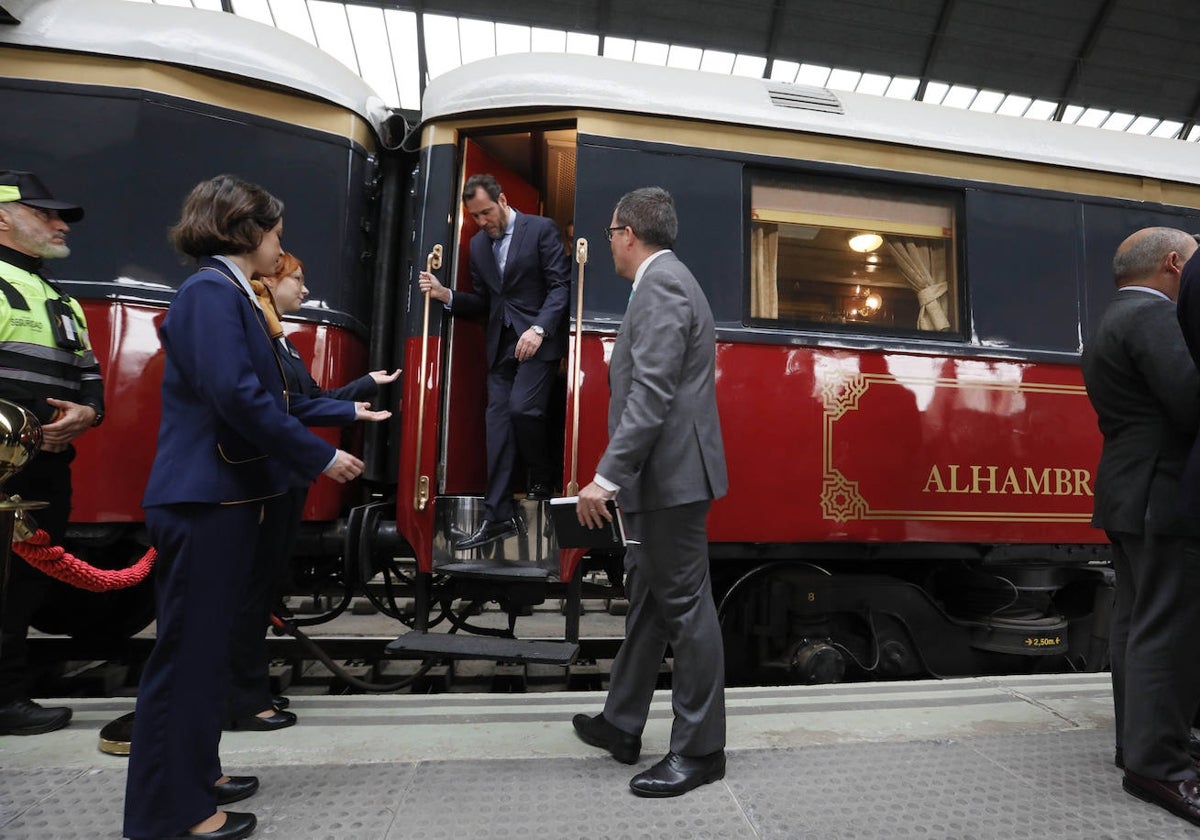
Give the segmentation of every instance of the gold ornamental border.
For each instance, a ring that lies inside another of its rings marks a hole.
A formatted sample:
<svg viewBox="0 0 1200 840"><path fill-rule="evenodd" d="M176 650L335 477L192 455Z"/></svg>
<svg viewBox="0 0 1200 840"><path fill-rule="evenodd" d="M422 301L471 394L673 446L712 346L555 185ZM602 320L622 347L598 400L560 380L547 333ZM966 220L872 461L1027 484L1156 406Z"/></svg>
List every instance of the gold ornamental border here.
<svg viewBox="0 0 1200 840"><path fill-rule="evenodd" d="M899 377L889 374L823 373L821 391L823 410L821 507L823 518L841 522L856 520L896 520L1088 524L1091 514L1050 513L1034 511L987 512L952 510L873 510L859 489L859 483L846 478L833 464L833 446L834 424L847 413L858 410L860 401L872 385L916 385L1041 394L1086 395L1084 386L1023 382L964 381L956 378Z"/></svg>

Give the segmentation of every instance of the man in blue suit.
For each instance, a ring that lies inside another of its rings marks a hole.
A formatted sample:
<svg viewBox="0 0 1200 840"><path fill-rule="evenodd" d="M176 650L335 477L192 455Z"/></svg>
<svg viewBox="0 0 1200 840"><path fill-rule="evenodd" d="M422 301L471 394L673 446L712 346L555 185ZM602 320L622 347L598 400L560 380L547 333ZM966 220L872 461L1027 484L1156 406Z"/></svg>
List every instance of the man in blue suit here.
<svg viewBox="0 0 1200 840"><path fill-rule="evenodd" d="M554 461L549 450L546 420L550 391L567 346L567 319L570 290L570 266L555 225L551 219L520 213L510 207L498 181L488 173L469 177L462 196L467 211L481 229L469 242L472 291L447 289L432 274L421 272L419 286L456 315L487 315L486 344L488 406L486 415L487 477L484 518L478 529L456 546L460 550L472 549L516 533L522 525L515 514L511 490L519 455L529 471L528 499L546 499L553 493Z"/></svg>

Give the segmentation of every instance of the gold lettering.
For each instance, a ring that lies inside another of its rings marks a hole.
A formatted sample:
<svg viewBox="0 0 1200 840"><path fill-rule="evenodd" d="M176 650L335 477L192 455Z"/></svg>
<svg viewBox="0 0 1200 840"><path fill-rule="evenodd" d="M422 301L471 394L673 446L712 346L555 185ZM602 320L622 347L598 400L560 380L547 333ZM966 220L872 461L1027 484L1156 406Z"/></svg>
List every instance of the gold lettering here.
<svg viewBox="0 0 1200 840"><path fill-rule="evenodd" d="M1040 482L1032 468L1025 467L1024 470L1026 480L1025 489L1025 493L1030 494L1039 494L1050 495L1050 468L1044 468L1041 473Z"/></svg>
<svg viewBox="0 0 1200 840"><path fill-rule="evenodd" d="M932 492L939 493L945 493L946 489L936 464L931 467L929 476L922 492L931 492L931 484L933 487Z"/></svg>
<svg viewBox="0 0 1200 840"><path fill-rule="evenodd" d="M953 493L970 493L970 487L957 487L958 469L958 465L952 463L949 467L950 474L949 479L950 487L948 492Z"/></svg>
<svg viewBox="0 0 1200 840"><path fill-rule="evenodd" d="M996 476L997 466L986 466L972 465L972 493L977 494L985 493L990 494L996 494ZM988 476L982 476L980 470L987 470ZM986 484L987 489L981 489L981 483Z"/></svg>
<svg viewBox="0 0 1200 840"><path fill-rule="evenodd" d="M930 467L922 493L989 495L1093 496L1091 472L1086 469L1058 467L1033 468L1029 467L1005 467L1002 478L998 465L982 465L935 464Z"/></svg>

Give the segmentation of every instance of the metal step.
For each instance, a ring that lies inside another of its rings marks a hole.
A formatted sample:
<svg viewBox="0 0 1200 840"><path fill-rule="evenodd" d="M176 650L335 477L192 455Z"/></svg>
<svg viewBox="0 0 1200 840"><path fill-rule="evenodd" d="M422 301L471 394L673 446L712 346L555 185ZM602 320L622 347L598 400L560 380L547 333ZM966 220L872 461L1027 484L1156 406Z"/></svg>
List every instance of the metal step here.
<svg viewBox="0 0 1200 840"><path fill-rule="evenodd" d="M443 574L493 580L549 580L549 570L532 566L487 563L479 561L460 561L462 562L445 563L439 566L436 571Z"/></svg>
<svg viewBox="0 0 1200 840"><path fill-rule="evenodd" d="M386 646L386 653L391 656L416 656L458 659L480 659L501 661L552 664L566 666L575 662L580 646L574 642L502 638L486 636L439 633L422 633L413 631L398 637Z"/></svg>

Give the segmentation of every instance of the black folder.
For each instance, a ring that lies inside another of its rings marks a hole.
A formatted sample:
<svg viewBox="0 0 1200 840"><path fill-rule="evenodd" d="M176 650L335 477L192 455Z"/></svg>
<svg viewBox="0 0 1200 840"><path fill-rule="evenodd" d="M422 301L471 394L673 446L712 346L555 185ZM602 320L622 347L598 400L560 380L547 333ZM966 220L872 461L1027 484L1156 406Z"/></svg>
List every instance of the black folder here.
<svg viewBox="0 0 1200 840"><path fill-rule="evenodd" d="M609 500L606 507L613 518L611 522L603 521L603 527L593 529L580 524L577 517L578 496L551 498L549 510L559 548L622 548L625 544L625 535L621 513L614 500Z"/></svg>

